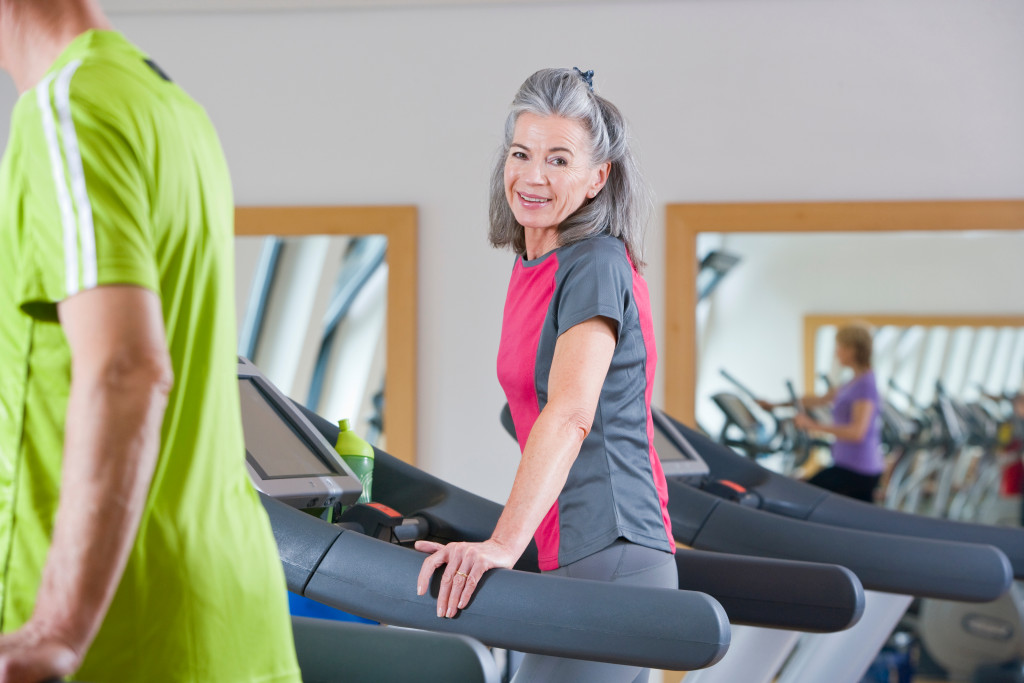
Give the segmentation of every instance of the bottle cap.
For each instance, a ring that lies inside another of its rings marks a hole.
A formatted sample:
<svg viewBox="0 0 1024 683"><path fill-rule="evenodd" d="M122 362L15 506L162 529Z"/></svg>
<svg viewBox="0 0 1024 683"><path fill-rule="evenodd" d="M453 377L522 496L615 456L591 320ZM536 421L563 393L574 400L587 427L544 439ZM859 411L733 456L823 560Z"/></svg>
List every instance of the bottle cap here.
<svg viewBox="0 0 1024 683"><path fill-rule="evenodd" d="M349 419L339 420L339 432L335 445L335 449L342 457L351 456L358 456L370 458L374 458L374 454L373 447L358 435L355 431L351 429L351 423Z"/></svg>

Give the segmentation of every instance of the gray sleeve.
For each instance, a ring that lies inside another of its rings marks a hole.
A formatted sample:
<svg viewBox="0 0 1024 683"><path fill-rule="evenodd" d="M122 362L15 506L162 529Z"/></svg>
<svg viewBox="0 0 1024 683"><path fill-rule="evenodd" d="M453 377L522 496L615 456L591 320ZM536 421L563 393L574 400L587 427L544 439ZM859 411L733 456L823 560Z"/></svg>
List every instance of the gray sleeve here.
<svg viewBox="0 0 1024 683"><path fill-rule="evenodd" d="M556 293L557 308L556 321L558 336L572 327L597 316L607 317L616 323L616 333L621 329L625 309L632 294L632 271L620 242L614 238L591 238L597 244L581 244L579 249L574 250L572 257L559 267L559 281Z"/></svg>

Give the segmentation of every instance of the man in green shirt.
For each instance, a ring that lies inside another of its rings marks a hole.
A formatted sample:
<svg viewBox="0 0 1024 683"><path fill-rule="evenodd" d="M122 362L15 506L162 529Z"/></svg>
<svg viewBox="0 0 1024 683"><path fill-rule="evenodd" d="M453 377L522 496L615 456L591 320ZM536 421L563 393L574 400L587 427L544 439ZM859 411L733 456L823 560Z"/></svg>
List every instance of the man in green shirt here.
<svg viewBox="0 0 1024 683"><path fill-rule="evenodd" d="M35 681L72 674L87 681L299 682L282 575L269 523L246 476L236 373L233 285L233 198L226 164L216 135L204 111L141 52L109 27L95 0L0 0L0 66L10 73L21 95L13 112L10 137L0 170L0 634L0 681Z"/></svg>

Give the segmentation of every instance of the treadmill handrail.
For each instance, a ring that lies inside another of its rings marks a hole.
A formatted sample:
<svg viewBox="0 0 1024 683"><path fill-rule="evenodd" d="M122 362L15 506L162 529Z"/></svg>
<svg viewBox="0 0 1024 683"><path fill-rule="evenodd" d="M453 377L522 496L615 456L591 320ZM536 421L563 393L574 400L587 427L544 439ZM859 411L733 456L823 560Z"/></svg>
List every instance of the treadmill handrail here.
<svg viewBox="0 0 1024 683"><path fill-rule="evenodd" d="M706 462L714 476L727 478L759 494L763 500L762 508L781 515L843 529L882 533L918 539L991 545L1003 552L1009 560L1013 577L1024 580L1024 529L1017 527L1004 527L934 518L892 510L835 494L816 486L777 474L709 439L669 416L670 421L690 442Z"/></svg>
<svg viewBox="0 0 1024 683"><path fill-rule="evenodd" d="M685 484L669 481L669 510L677 540L700 549L724 552L737 552L765 557L832 563L849 568L868 590L973 602L986 602L996 599L1007 591L1013 578L1009 561L1000 550L992 546L926 539L835 527L794 519L733 503ZM675 522L682 519L701 520L688 525Z"/></svg>
<svg viewBox="0 0 1024 683"><path fill-rule="evenodd" d="M435 615L439 574L435 574L429 594L416 596L416 580L424 554L341 529L261 495L271 521L288 581L289 589L333 607L390 624L472 636L489 645L528 652L664 669L689 670L710 666L725 656L731 636L725 611L717 601L702 593L629 586L508 570L493 570L484 576L469 604L452 620ZM324 526L339 530L333 541L318 530Z"/></svg>
<svg viewBox="0 0 1024 683"><path fill-rule="evenodd" d="M713 596L723 606L732 624L817 633L837 632L852 627L860 620L865 608L865 595L861 582L849 569L838 565L739 555L688 548L677 550L676 559L680 588L699 591Z"/></svg>

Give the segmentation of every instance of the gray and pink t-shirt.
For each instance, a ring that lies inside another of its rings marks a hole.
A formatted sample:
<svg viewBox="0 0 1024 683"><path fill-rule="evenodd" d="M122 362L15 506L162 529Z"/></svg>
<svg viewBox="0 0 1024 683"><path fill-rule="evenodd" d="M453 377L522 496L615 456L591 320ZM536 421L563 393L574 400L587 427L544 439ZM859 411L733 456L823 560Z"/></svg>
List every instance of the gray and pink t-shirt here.
<svg viewBox="0 0 1024 683"><path fill-rule="evenodd" d="M634 269L621 239L600 235L558 248L531 262L517 257L507 293L497 365L498 377L507 397L521 450L547 400L548 380L556 342L561 332L598 315L616 322L618 342L602 390L592 427L558 497L535 533L541 570L551 570L574 562L611 545L617 538L671 553L675 548L667 508L667 488L661 464L654 447L651 402L656 355L647 284Z"/></svg>
<svg viewBox="0 0 1024 683"><path fill-rule="evenodd" d="M884 469L881 441L880 400L873 371L867 371L839 388L834 399L833 412L833 420L835 424L847 424L851 423L853 405L858 401L866 400L870 402L872 407L872 416L869 428L863 439L857 442L836 440L831 448L834 465L865 475L871 476L880 474Z"/></svg>

